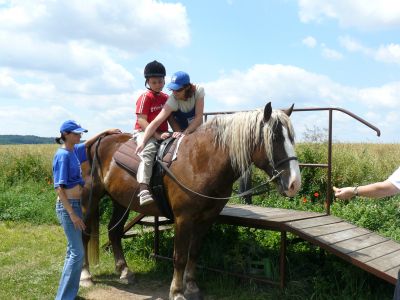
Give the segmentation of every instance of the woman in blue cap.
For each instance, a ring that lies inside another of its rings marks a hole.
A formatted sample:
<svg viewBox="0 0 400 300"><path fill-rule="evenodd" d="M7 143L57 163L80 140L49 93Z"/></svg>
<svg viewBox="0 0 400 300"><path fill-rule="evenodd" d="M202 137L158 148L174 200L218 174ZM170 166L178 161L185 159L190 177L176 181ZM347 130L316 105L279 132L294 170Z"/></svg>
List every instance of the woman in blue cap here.
<svg viewBox="0 0 400 300"><path fill-rule="evenodd" d="M191 83L189 75L185 72L179 71L172 75L171 81L167 86L172 92L162 110L158 115L146 128L141 142L136 149L136 153L140 153L149 138L152 136L159 125L168 118L170 124L174 132L172 136L177 137L184 135L189 134L196 130L203 122L204 102L205 91L203 87Z"/></svg>
<svg viewBox="0 0 400 300"><path fill-rule="evenodd" d="M75 299L78 292L80 278L84 256L84 251L82 239L82 231L86 228L82 218L82 212L80 202L81 195L84 184L81 167L81 164L87 160L86 155L86 148L95 142L100 136L109 134L120 133L120 129L109 129L97 135L83 143L80 143L81 134L88 132L79 124L71 119L63 122L60 128L60 132L61 136L55 139L58 144L63 144L54 155L53 164L54 187L58 195L57 199L56 210L57 216L66 235L68 243L64 265L57 294L55 299Z"/></svg>

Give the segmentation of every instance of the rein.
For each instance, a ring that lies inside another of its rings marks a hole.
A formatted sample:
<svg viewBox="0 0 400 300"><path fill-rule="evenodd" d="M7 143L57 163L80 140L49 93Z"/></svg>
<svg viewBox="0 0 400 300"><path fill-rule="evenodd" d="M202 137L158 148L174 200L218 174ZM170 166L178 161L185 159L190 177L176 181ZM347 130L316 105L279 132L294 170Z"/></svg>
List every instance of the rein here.
<svg viewBox="0 0 400 300"><path fill-rule="evenodd" d="M283 170L279 172L278 171L274 169L277 173L273 175L274 176L264 183L261 184L242 193L233 196L225 197L214 197L202 194L195 191L189 188L177 179L176 177L169 169L164 163L157 159L157 161L168 175L183 189L186 191L196 195L199 196L210 199L219 200L229 200L231 199L243 197L250 194L255 194L254 191L255 191L261 187L267 186L269 183L279 177L284 172ZM257 192L261 193L268 190L269 189L264 188L263 190Z"/></svg>

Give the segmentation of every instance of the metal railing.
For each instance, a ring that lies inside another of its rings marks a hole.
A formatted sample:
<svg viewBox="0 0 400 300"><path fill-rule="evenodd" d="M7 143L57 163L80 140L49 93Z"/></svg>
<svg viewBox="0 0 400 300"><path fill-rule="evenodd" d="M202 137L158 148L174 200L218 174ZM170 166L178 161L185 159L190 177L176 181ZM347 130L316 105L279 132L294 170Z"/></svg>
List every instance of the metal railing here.
<svg viewBox="0 0 400 300"><path fill-rule="evenodd" d="M370 128L376 132L377 136L380 136L380 130L376 127L360 117L349 111L341 108L327 107L320 108L296 108L292 110L295 112L322 111L329 111L328 126L328 160L326 164L322 163L315 164L307 163L300 163L300 167L310 167L327 168L327 187L326 204L325 208L328 215L330 214L330 206L332 202L332 137L333 127L332 129L333 121L333 111L338 111L348 115L354 119L365 125ZM208 116L236 113L238 111L231 111L227 112L216 112L204 113L204 120L207 121ZM248 182L242 185L248 187Z"/></svg>

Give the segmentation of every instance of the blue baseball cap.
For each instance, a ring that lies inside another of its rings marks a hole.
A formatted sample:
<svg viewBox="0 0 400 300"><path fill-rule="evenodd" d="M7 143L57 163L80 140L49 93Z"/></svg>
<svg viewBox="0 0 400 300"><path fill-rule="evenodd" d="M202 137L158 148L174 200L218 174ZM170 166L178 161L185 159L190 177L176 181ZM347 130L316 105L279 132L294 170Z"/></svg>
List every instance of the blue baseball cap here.
<svg viewBox="0 0 400 300"><path fill-rule="evenodd" d="M185 86L185 85L190 84L190 78L188 73L181 71L177 71L179 72L175 72L171 78L171 82L167 85L167 88L171 90L178 90Z"/></svg>
<svg viewBox="0 0 400 300"><path fill-rule="evenodd" d="M89 131L81 127L82 126L75 121L73 120L68 120L64 122L63 122L60 128L60 132L62 133L65 132L82 133L87 132Z"/></svg>

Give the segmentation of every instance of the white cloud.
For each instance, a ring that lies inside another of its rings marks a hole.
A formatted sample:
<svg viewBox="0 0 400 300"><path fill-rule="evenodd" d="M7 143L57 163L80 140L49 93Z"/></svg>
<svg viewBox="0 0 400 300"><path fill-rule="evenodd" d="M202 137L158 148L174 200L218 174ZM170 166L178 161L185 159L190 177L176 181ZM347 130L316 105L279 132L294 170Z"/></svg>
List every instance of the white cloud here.
<svg viewBox="0 0 400 300"><path fill-rule="evenodd" d="M313 48L317 45L317 42L315 38L311 36L308 36L302 40L302 43L308 47Z"/></svg>
<svg viewBox="0 0 400 300"><path fill-rule="evenodd" d="M333 49L331 49L323 45L322 48L322 56L328 59L333 60L339 60L343 59L343 55L339 52Z"/></svg>
<svg viewBox="0 0 400 300"><path fill-rule="evenodd" d="M330 0L326 1L314 0L298 0L299 10L299 16L301 21L306 23L311 22L321 22L326 19L333 19L337 20L341 26L348 27L355 27L364 30L374 30L390 28L400 28L400 2L396 0L388 0L372 1L354 0L350 1L346 0Z"/></svg>
<svg viewBox="0 0 400 300"><path fill-rule="evenodd" d="M134 54L147 49L154 49L162 45L169 45L180 47L187 45L190 39L187 16L185 7L179 3L165 3L153 0L120 0L116 6L114 2L104 1L87 1L83 2L78 0L37 2L36 0L12 1L9 8L3 8L0 12L0 29L5 29L18 33L29 33L39 39L62 42L71 41L88 41L95 44L107 47L116 48Z"/></svg>
<svg viewBox="0 0 400 300"><path fill-rule="evenodd" d="M229 73L225 73L216 81L204 83L206 94L206 111L229 111L253 109L258 107L262 107L271 100L274 108L285 108L295 102L295 107L340 107L358 115L380 128L385 135L394 137L398 136L392 122L397 115L392 113L394 109L398 108L398 101L396 97L400 92L400 81L381 86L366 88L358 88L339 84L323 75L312 73L300 68L288 65L256 65L251 68L242 72L236 70ZM358 126L358 122L341 113L337 112L335 116L335 123L341 134L336 137L340 140L346 140L346 135L352 138L362 138L367 135L374 138L374 134L369 128L365 129L363 125ZM302 137L300 133L312 124L320 128L328 128L327 115L323 113L300 113L295 115L296 128L298 132L298 137ZM372 111L376 114L375 118L367 118ZM348 128L355 128L349 133Z"/></svg>
<svg viewBox="0 0 400 300"><path fill-rule="evenodd" d="M391 63L400 64L400 45L392 43L387 45L381 45L377 48L366 47L359 42L352 38L347 36L341 37L339 39L340 44L347 50L351 52L360 52L365 55L374 59L374 60L386 63Z"/></svg>
<svg viewBox="0 0 400 300"><path fill-rule="evenodd" d="M113 124L121 124L123 130L131 130L135 100L140 90L135 87L135 78L125 66L140 53L162 48L177 48L187 46L190 41L189 22L185 7L179 3L169 3L153 0L119 0L118 4L106 1L80 1L76 0L62 1L11 0L0 2L0 102L5 103L15 103L20 105L1 107L1 121L10 126L0 128L0 134L15 133L24 135L28 131L32 134L47 136L53 135L54 128L58 128L60 120L72 118L82 121L86 119L91 130L102 130L107 125L112 125L107 116L114 116ZM32 120L42 120L32 127Z"/></svg>

